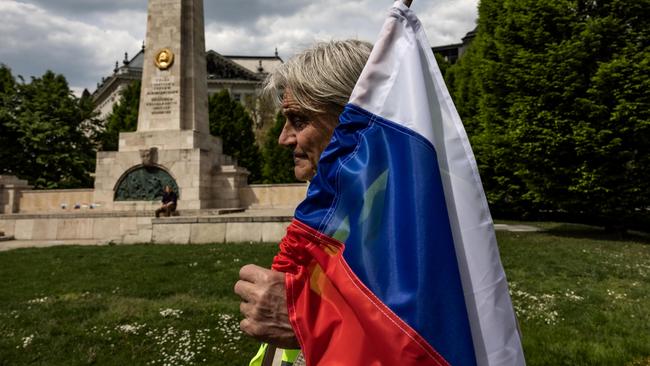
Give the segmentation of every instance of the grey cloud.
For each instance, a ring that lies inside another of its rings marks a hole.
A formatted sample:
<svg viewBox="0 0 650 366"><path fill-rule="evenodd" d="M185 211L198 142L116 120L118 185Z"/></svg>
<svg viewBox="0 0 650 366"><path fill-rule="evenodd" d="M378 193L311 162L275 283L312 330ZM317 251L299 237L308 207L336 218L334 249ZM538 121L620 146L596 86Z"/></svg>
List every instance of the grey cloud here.
<svg viewBox="0 0 650 366"><path fill-rule="evenodd" d="M299 12L311 3L310 1L300 0L287 0L283 1L271 0L265 0L209 1L204 2L206 22L216 22L228 24L253 24L258 17L267 16L290 16Z"/></svg>
<svg viewBox="0 0 650 366"><path fill-rule="evenodd" d="M14 75L23 75L27 80L32 76L41 76L47 69L65 75L72 87L92 89L102 74L110 72L114 58L120 54L126 45L137 47L138 41L130 36L127 32L119 30L107 30L54 15L34 5L12 2L0 3L0 61L12 68Z"/></svg>
<svg viewBox="0 0 650 366"><path fill-rule="evenodd" d="M121 10L135 10L146 11L147 4L147 0L23 0L22 3L37 5L42 8L61 15L70 16L84 16L90 13L105 12L103 13Z"/></svg>
<svg viewBox="0 0 650 366"><path fill-rule="evenodd" d="M40 75L47 69L64 74L73 87L94 89L95 83L111 73L115 60L121 60L125 51L131 54L138 51L145 34L147 0L19 0L0 0L0 62L12 67L15 74ZM352 0L345 2L338 0L309 1L305 0L205 0L206 34L206 47L225 54L271 55L276 46L284 59L315 41L336 38L355 38L374 41L381 26L385 12L392 2L391 0ZM475 24L477 0L415 0L413 7L425 26L432 45L455 43Z"/></svg>
<svg viewBox="0 0 650 366"><path fill-rule="evenodd" d="M228 24L240 24L253 22L257 17L272 15L292 15L311 3L304 0L287 0L283 1L267 0L229 0L211 1L204 1L205 15L207 20L222 22ZM147 7L147 0L21 0L25 3L33 4L58 14L81 19L85 17L95 17L101 14L107 15L113 12L127 10L145 12Z"/></svg>

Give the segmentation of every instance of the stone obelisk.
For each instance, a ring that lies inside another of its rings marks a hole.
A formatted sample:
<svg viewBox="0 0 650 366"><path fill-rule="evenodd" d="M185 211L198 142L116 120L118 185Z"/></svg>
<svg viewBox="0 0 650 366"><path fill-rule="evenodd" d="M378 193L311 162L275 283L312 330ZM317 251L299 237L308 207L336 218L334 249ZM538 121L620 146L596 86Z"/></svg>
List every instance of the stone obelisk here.
<svg viewBox="0 0 650 366"><path fill-rule="evenodd" d="M149 0L142 83L137 132L119 133L119 152L98 152L95 186L95 201L112 210L149 210L160 204L156 200L163 185L171 185L179 194L178 209L191 209L239 207L239 188L246 185L247 171L233 163L231 158L222 154L221 140L209 134L207 87L203 0Z"/></svg>
<svg viewBox="0 0 650 366"><path fill-rule="evenodd" d="M148 7L148 22L146 40L145 58L138 123L138 131L185 130L194 130L208 135L208 109L203 7L203 0L150 0Z"/></svg>

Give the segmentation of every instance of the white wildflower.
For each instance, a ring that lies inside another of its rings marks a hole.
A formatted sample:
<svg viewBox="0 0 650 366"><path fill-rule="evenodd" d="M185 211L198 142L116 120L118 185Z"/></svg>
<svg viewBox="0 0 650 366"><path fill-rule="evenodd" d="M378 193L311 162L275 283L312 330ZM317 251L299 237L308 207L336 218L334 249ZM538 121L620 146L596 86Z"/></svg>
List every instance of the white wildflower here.
<svg viewBox="0 0 650 366"><path fill-rule="evenodd" d="M125 324L117 326L116 329L117 330L123 333L128 334L135 334L137 335L140 330L146 326L146 324L141 324L135 323L133 324Z"/></svg>
<svg viewBox="0 0 650 366"><path fill-rule="evenodd" d="M22 346L23 348L27 348L32 342L34 338L34 335L32 334L30 335L22 338L23 345Z"/></svg>
<svg viewBox="0 0 650 366"><path fill-rule="evenodd" d="M567 290L564 295L571 301L574 302L578 302L584 300L584 297L578 295L572 290Z"/></svg>
<svg viewBox="0 0 650 366"><path fill-rule="evenodd" d="M550 325L556 324L560 318L558 312L554 310L556 298L556 296L552 294L543 294L540 296L533 295L519 289L511 284L511 293L513 300L513 304L516 314L521 318L527 320L538 320Z"/></svg>
<svg viewBox="0 0 650 366"><path fill-rule="evenodd" d="M46 295L45 297L33 299L28 301L29 304L39 304L47 302L49 298Z"/></svg>
<svg viewBox="0 0 650 366"><path fill-rule="evenodd" d="M174 309L168 308L166 309L160 309L160 312L159 312L161 316L167 318L167 317L180 318L180 317L183 313L183 311L179 309Z"/></svg>
<svg viewBox="0 0 650 366"><path fill-rule="evenodd" d="M627 294L623 293L618 293L612 290L608 289L607 288L607 292L608 296L612 297L616 300L621 300L627 297Z"/></svg>

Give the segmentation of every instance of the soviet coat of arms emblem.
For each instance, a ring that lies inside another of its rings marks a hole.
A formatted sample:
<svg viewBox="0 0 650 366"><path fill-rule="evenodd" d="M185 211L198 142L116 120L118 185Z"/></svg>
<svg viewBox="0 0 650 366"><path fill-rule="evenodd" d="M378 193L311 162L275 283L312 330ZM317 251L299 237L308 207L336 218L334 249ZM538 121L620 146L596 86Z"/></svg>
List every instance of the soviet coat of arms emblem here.
<svg viewBox="0 0 650 366"><path fill-rule="evenodd" d="M161 70L165 70L169 68L173 64L174 58L174 54L169 48L165 48L158 51L155 56L154 60L156 67Z"/></svg>

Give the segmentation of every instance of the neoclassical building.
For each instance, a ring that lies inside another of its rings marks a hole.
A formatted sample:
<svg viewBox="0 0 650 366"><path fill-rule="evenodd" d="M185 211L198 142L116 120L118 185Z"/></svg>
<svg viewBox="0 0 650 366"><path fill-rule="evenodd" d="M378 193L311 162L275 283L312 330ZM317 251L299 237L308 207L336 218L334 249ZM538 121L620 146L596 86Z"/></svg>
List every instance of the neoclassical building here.
<svg viewBox="0 0 650 366"><path fill-rule="evenodd" d="M461 43L452 44L434 47L432 47L433 54L438 54L444 58L448 62L454 64L466 51L470 44L477 35L477 28L475 28L469 32L461 39Z"/></svg>
<svg viewBox="0 0 650 366"><path fill-rule="evenodd" d="M215 51L211 50L206 52L208 94L212 94L222 90L228 90L233 98L239 101L255 116L255 112L259 107L257 98L262 82L268 73L272 71L284 61L276 53L272 56L238 56L222 55ZM141 80L142 76L144 57L144 44L137 54L131 58L125 52L123 63L116 62L113 72L110 76L102 78L101 82L97 84L97 88L92 94L100 118L107 116L112 110L113 105L119 100L120 91L133 81ZM256 124L262 121L256 120Z"/></svg>
<svg viewBox="0 0 650 366"><path fill-rule="evenodd" d="M272 72L279 65L283 63L276 50L274 56L242 56L222 55L215 51L210 50L206 52L208 93L212 94L222 90L228 90L233 98L241 102L252 114L256 123L261 123L260 119L256 113L260 107L256 98L260 89L261 83L268 73ZM123 63L116 62L112 75L103 78L92 95L101 119L110 113L114 104L119 100L119 91L133 81L142 79L142 74L144 58L144 44L142 48L132 59L125 52ZM461 43L433 47L432 51L452 63L462 56L471 42L476 37L476 28L464 35Z"/></svg>

